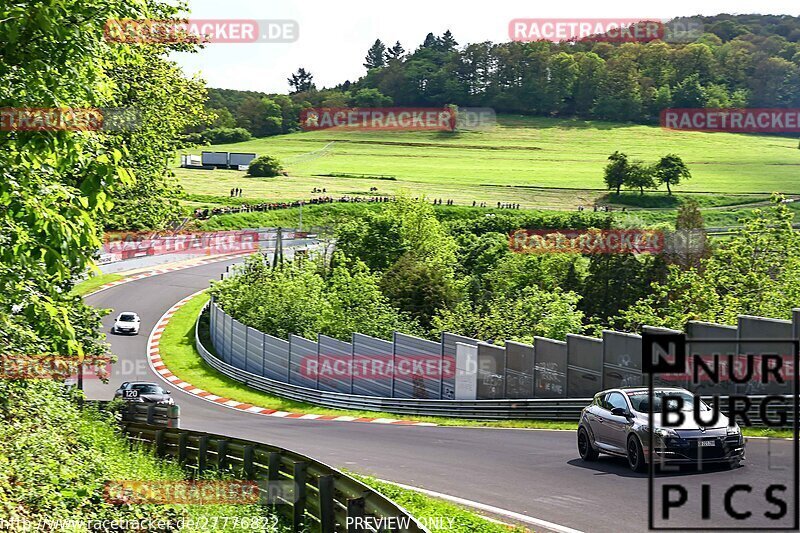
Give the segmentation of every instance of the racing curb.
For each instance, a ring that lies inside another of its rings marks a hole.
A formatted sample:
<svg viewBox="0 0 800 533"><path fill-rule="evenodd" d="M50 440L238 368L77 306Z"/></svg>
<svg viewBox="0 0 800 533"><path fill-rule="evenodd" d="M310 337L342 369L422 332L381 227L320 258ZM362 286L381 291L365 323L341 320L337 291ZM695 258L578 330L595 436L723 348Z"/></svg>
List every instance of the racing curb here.
<svg viewBox="0 0 800 533"><path fill-rule="evenodd" d="M325 415L306 413L281 411L274 409L260 407L212 394L188 383L171 373L161 358L160 351L160 339L171 318L180 308L191 300L206 290L201 290L184 298L170 308L159 320L149 336L147 346L148 362L152 370L168 383L202 399L222 406L263 416L305 420L317 420L415 426L437 426L437 424L417 421L385 418L359 417L340 415Z"/></svg>
<svg viewBox="0 0 800 533"><path fill-rule="evenodd" d="M158 268L144 272L124 277L100 286L91 292L83 295L83 298L89 297L106 290L117 286L142 279L180 270L191 268L207 264L228 260L251 255L258 252L255 250L249 250L249 251L223 255L168 267Z"/></svg>

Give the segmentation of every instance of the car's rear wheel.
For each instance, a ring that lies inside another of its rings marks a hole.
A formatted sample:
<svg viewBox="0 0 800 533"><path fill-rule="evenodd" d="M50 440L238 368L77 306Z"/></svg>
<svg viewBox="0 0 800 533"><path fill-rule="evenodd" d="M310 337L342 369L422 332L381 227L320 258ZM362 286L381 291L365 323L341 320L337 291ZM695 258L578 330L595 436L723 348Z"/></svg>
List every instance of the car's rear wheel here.
<svg viewBox="0 0 800 533"><path fill-rule="evenodd" d="M635 472L642 472L645 470L646 466L645 458L641 444L639 440L634 434L628 437L627 446L627 455L630 468Z"/></svg>
<svg viewBox="0 0 800 533"><path fill-rule="evenodd" d="M595 461L598 457L599 453L592 445L588 433L585 428L581 427L578 431L578 448L581 458L585 461Z"/></svg>

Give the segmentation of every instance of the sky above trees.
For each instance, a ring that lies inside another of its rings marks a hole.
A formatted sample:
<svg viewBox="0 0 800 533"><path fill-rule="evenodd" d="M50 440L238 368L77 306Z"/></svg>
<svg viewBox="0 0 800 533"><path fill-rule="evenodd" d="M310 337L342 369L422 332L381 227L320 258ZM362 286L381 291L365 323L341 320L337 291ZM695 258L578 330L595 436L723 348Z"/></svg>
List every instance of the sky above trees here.
<svg viewBox="0 0 800 533"><path fill-rule="evenodd" d="M366 73L363 65L365 53L378 37L385 43L400 41L407 51L419 47L428 31L438 35L450 29L460 44L488 41L501 42L508 40L508 22L515 18L563 18L620 17L667 18L700 14L737 13L784 14L800 16L800 3L795 0L708 0L702 2L683 0L647 5L635 0L612 0L601 3L579 0L566 4L535 2L527 0L495 0L482 9L475 3L408 0L400 4L383 4L365 0L342 0L334 2L227 0L189 0L192 17L224 19L240 18L261 20L292 19L299 22L299 38L295 43L213 44L195 54L175 54L174 59L190 73L199 72L212 87L284 93L288 90L286 77L301 66L313 72L318 87L331 86L348 79L354 80Z"/></svg>

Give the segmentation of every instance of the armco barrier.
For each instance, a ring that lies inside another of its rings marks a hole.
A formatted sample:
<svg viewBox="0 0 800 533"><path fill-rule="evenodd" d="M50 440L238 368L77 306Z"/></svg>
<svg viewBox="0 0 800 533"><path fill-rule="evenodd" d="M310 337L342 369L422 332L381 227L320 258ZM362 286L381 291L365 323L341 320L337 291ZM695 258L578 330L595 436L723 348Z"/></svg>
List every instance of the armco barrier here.
<svg viewBox="0 0 800 533"><path fill-rule="evenodd" d="M423 533L429 531L406 511L391 500L355 479L325 464L303 455L279 447L202 432L159 427L146 424L123 422L122 426L129 439L151 448L157 455L171 458L199 473L212 469L226 471L246 479L258 482L262 502L272 504L278 512L285 511L290 517L293 531L319 530L323 533L372 531L363 526L378 523L392 524L397 532Z"/></svg>
<svg viewBox="0 0 800 533"><path fill-rule="evenodd" d="M209 351L200 341L199 327L195 327L196 347L202 359L213 368L224 375L255 389L289 399L305 402L326 407L351 410L383 412L407 416L426 416L447 417L476 420L528 419L577 422L582 409L591 403L592 398L464 400L439 400L380 397L330 392L274 380L241 370L221 360ZM749 414L752 420L761 420L758 411L762 396L751 396L753 401ZM783 407L770 403L768 414L772 420ZM719 404L725 413L726 397L722 397Z"/></svg>
<svg viewBox="0 0 800 533"><path fill-rule="evenodd" d="M172 428L179 428L180 410L178 405L170 405L140 402L128 402L121 413L123 422L142 423Z"/></svg>

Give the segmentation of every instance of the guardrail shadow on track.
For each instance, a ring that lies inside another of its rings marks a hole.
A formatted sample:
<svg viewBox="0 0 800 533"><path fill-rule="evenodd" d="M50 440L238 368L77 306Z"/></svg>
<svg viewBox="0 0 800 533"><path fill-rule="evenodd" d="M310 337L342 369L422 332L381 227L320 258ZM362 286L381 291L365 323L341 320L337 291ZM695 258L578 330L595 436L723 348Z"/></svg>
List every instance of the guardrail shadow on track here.
<svg viewBox="0 0 800 533"><path fill-rule="evenodd" d="M376 531L383 525L382 531L419 533L428 532L408 511L366 485L336 469L304 455L275 446L203 432L157 426L135 422L122 422L122 427L132 444L137 443L153 450L158 456L171 458L197 474L214 469L258 482L260 501L288 514L294 531L319 531L323 533Z"/></svg>

